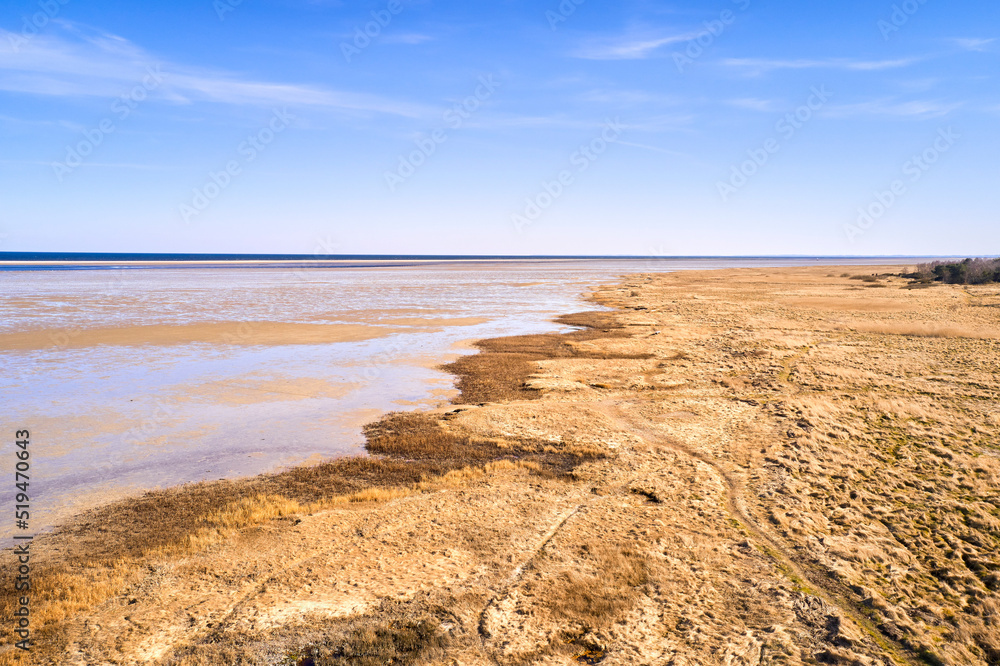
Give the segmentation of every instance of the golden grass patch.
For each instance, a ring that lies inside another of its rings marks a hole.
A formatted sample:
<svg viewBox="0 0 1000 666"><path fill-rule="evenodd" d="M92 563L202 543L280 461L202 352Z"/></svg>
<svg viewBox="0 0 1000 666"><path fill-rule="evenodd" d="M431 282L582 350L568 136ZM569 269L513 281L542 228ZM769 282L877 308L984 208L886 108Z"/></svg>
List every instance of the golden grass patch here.
<svg viewBox="0 0 1000 666"><path fill-rule="evenodd" d="M650 581L649 567L645 556L628 547L615 544L601 544L596 546L584 545L582 549L580 567L576 570L564 572L546 594L546 604L554 615L591 629L611 624L633 605L641 594L641 587Z"/></svg>
<svg viewBox="0 0 1000 666"><path fill-rule="evenodd" d="M820 310L835 311L882 312L899 312L913 309L913 305L906 298L896 299L874 299L845 297L841 298L831 298L810 297L804 298L785 299L784 303L798 307Z"/></svg>
<svg viewBox="0 0 1000 666"><path fill-rule="evenodd" d="M983 329L960 324L936 323L886 322L878 322L870 323L860 322L843 326L840 330L854 330L864 333L910 336L915 337L988 339L1000 339L1000 329Z"/></svg>

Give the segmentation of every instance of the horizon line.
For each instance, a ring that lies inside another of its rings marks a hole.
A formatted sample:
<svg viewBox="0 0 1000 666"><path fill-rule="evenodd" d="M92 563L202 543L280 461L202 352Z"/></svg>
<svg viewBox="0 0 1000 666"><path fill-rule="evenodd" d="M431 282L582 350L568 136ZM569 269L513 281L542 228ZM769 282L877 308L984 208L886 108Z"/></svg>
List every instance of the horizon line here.
<svg viewBox="0 0 1000 666"><path fill-rule="evenodd" d="M992 258L1000 256L989 254L922 255L912 254L830 255L813 254L683 255L564 255L542 254L537 255L481 254L307 254L279 253L148 252L69 252L47 251L0 251L0 263L18 262L67 261L241 261L337 261L360 260L477 260L608 259L678 260L689 259L926 259L945 259L979 257Z"/></svg>

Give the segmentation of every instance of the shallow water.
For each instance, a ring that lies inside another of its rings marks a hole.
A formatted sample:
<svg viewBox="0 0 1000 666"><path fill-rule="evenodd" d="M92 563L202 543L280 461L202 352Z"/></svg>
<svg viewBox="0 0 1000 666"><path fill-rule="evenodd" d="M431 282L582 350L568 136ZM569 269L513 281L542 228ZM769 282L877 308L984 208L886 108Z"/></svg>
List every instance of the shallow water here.
<svg viewBox="0 0 1000 666"><path fill-rule="evenodd" d="M0 272L0 335L33 331L43 341L33 349L0 349L8 446L0 447L0 474L13 480L13 433L19 429L31 430L31 533L58 523L82 509L145 490L201 480L238 477L362 451L361 426L384 412L437 404L454 395L453 377L434 368L457 353L468 353L471 339L559 330L551 320L557 314L595 308L582 299L588 289L628 273L732 266L808 264L812 261L658 260L653 259L422 265L409 267L296 268L145 268L122 270ZM254 322L382 326L371 339L320 344L252 344L252 340L166 344L77 344L76 330L155 325L176 326L217 322L239 322L252 333ZM13 521L0 521L0 541L8 544Z"/></svg>

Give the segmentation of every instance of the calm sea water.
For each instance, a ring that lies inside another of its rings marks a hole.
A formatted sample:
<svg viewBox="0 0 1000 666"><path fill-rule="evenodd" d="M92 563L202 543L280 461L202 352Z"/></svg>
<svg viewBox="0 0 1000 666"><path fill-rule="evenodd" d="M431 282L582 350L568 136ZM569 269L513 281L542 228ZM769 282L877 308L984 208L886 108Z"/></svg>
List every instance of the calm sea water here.
<svg viewBox="0 0 1000 666"><path fill-rule="evenodd" d="M590 287L613 282L628 273L744 266L817 264L812 260L643 260L552 261L339 268L203 268L0 272L0 333L33 331L53 343L35 351L0 350L6 439L22 428L32 431L32 531L56 524L82 509L145 490L201 480L243 476L362 451L361 425L388 411L433 405L453 395L453 378L435 367L456 353L469 353L468 340L560 329L550 320L557 314L595 308L581 298ZM62 344L75 329L232 322L390 324L397 332L372 340L311 345L240 346L204 343L133 346L103 345L79 348ZM13 442L0 448L0 474L13 479ZM419 319L476 318L483 322L448 327L419 323ZM8 544L13 529L10 521L0 521L0 540Z"/></svg>

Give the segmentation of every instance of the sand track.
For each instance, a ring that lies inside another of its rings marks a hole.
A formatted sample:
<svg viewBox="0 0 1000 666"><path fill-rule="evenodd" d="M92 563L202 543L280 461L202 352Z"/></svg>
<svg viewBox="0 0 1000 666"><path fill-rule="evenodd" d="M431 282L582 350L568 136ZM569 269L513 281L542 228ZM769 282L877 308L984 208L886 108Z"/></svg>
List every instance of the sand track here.
<svg viewBox="0 0 1000 666"><path fill-rule="evenodd" d="M743 491L743 484L721 464L704 453L694 450L671 438L667 438L645 425L639 424L621 404L602 403L599 408L625 430L642 438L650 444L664 446L700 461L712 468L725 483L727 504L730 515L745 529L750 533L758 548L772 559L779 570L787 573L789 582L800 586L805 581L812 587L808 590L830 605L837 608L848 618L876 640L891 655L893 664L899 663L913 665L917 663L906 655L905 648L897 642L882 635L855 603L849 601L839 584L823 573L796 562L796 555L770 534L761 521L753 517L747 507ZM795 357L801 357L806 352L802 352Z"/></svg>
<svg viewBox="0 0 1000 666"><path fill-rule="evenodd" d="M477 624L478 630L484 649L494 663L499 663L494 652L490 650L488 643L492 636L487 627L487 616L491 608L495 607L499 601L508 595L511 589L519 583L524 574L525 569L532 563L572 517L573 518L585 504L578 504L545 534L538 546L531 552L529 557L521 562L507 579L504 585L498 593L491 597L480 613Z"/></svg>

